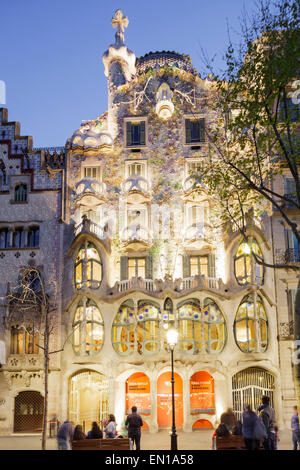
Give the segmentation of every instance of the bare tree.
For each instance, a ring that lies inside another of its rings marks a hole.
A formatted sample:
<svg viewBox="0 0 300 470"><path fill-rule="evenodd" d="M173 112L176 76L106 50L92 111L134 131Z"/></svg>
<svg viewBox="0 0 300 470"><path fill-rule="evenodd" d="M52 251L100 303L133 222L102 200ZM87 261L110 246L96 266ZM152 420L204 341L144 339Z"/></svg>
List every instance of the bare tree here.
<svg viewBox="0 0 300 470"><path fill-rule="evenodd" d="M48 383L50 356L63 350L64 344L61 349L50 351L50 338L54 333L57 327L56 304L52 294L50 296L51 286L45 282L38 268L30 266L21 268L18 285L11 289L8 286L8 292L6 297L7 309L7 314L5 319L6 327L10 328L12 323L18 322L19 327L23 328L32 339L32 347L37 347L43 351L44 359L44 403L42 433L42 450L46 450L47 430L48 400Z"/></svg>

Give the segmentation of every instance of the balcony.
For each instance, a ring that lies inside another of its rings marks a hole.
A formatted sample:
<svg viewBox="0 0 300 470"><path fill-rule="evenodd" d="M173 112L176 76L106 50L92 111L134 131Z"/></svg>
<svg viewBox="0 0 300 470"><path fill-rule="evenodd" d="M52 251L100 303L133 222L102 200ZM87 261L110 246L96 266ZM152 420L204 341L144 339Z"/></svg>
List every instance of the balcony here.
<svg viewBox="0 0 300 470"><path fill-rule="evenodd" d="M182 187L184 194L184 198L187 203L189 200L193 201L202 202L207 201L208 197L207 192L207 188L201 183L199 179L193 177L190 177L186 178L182 185Z"/></svg>
<svg viewBox="0 0 300 470"><path fill-rule="evenodd" d="M145 227L138 224L134 224L127 227L122 231L121 236L121 242L124 247L130 245L132 250L148 247L150 245L152 238L150 231Z"/></svg>
<svg viewBox="0 0 300 470"><path fill-rule="evenodd" d="M187 278L173 280L170 276L165 276L165 280L157 279L154 280L150 279L146 279L139 277L134 277L128 280L117 281L113 287L108 290L108 295L116 295L124 293L131 290L141 290L151 294L160 294L167 289L172 290L177 293L186 293L195 289L204 290L213 290L224 293L226 292L225 287L221 279L202 276L194 276Z"/></svg>
<svg viewBox="0 0 300 470"><path fill-rule="evenodd" d="M108 234L105 227L102 227L96 223L90 220L84 215L82 218L82 222L76 226L74 228L74 236L76 237L82 233L85 233L92 234L98 238L100 240L104 240L108 238Z"/></svg>
<svg viewBox="0 0 300 470"><path fill-rule="evenodd" d="M106 187L105 183L99 181L93 178L88 178L88 177L81 180L76 184L74 193L73 197L75 203L79 206L95 207L102 204L106 201Z"/></svg>
<svg viewBox="0 0 300 470"><path fill-rule="evenodd" d="M123 182L121 186L123 192L127 197L127 202L132 203L139 204L150 201L150 187L148 181L143 177L139 175L132 175Z"/></svg>
<svg viewBox="0 0 300 470"><path fill-rule="evenodd" d="M275 258L276 264L280 264L284 265L287 264L300 263L300 253L299 249L294 249L288 248L290 249L283 250L277 249Z"/></svg>

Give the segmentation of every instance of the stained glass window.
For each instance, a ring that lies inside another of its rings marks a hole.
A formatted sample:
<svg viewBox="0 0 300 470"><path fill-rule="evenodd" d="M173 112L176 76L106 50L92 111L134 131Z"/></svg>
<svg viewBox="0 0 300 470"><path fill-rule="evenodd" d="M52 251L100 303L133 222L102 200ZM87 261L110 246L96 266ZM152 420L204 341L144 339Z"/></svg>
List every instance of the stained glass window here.
<svg viewBox="0 0 300 470"><path fill-rule="evenodd" d="M102 316L100 311L96 304L93 300L87 298L80 301L75 312L73 322L73 347L75 354L79 355L82 354L94 355L100 352L103 344L104 332L104 325Z"/></svg>
<svg viewBox="0 0 300 470"><path fill-rule="evenodd" d="M85 286L92 289L96 289L101 286L102 276L102 264L100 256L98 251L93 243L86 241L81 247L78 252L75 260L74 271L75 285L78 290Z"/></svg>
<svg viewBox="0 0 300 470"><path fill-rule="evenodd" d="M245 297L239 307L235 318L234 329L235 339L238 346L242 351L247 353L255 351L256 342L258 342L260 352L266 351L268 344L268 320L262 302L261 298L257 295L256 308L256 317L258 321L258 327L256 332L255 327L255 318L254 299L252 295Z"/></svg>
<svg viewBox="0 0 300 470"><path fill-rule="evenodd" d="M253 279L258 285L262 285L264 280L264 269L263 265L257 262L252 254L254 252L257 258L263 260L263 256L260 248L255 239L251 239L248 243L244 242L240 243L235 256L234 259L235 276L238 284L243 285L250 284L252 280L252 269L254 269L253 275Z"/></svg>
<svg viewBox="0 0 300 470"><path fill-rule="evenodd" d="M138 307L137 324L138 338L137 336L138 348L138 352L143 353L149 353L158 352L160 345L160 333L159 328L161 317L159 306L145 301L140 301Z"/></svg>
<svg viewBox="0 0 300 470"><path fill-rule="evenodd" d="M113 346L116 352L122 355L128 355L134 351L135 333L135 318L133 302L130 299L121 305L116 315L113 323L112 332L112 340Z"/></svg>

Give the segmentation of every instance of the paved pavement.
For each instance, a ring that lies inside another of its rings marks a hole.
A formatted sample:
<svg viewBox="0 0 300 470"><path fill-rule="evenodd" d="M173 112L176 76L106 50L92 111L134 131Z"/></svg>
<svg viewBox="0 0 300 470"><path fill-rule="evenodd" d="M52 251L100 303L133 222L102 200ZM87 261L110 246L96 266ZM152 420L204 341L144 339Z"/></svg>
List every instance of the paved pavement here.
<svg viewBox="0 0 300 470"><path fill-rule="evenodd" d="M211 450L212 440L212 430L202 430L189 433L178 432L178 450ZM15 435L17 434L9 436L0 436L0 450L41 450L41 435ZM154 434L147 432L142 433L141 448L145 450L170 450L170 434L166 431L161 431ZM291 435L291 431L285 430L280 432L280 439L279 446L280 450L292 450ZM47 438L47 450L57 450L56 440L55 438Z"/></svg>

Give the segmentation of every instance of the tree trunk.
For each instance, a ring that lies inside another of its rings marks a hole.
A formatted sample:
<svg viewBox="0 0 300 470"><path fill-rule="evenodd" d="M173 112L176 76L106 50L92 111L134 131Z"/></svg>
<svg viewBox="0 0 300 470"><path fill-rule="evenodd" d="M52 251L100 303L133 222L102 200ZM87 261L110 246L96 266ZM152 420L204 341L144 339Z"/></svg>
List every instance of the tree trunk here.
<svg viewBox="0 0 300 470"><path fill-rule="evenodd" d="M46 450L47 430L47 425L48 403L48 382L49 360L49 333L48 316L48 312L46 307L45 317L44 346L44 396L45 394L44 401L43 426L42 429L42 450Z"/></svg>
<svg viewBox="0 0 300 470"><path fill-rule="evenodd" d="M297 405L298 409L298 413L300 413L300 280L299 278L297 289L295 300L295 304L294 327L294 347L293 360L294 378L296 398Z"/></svg>

